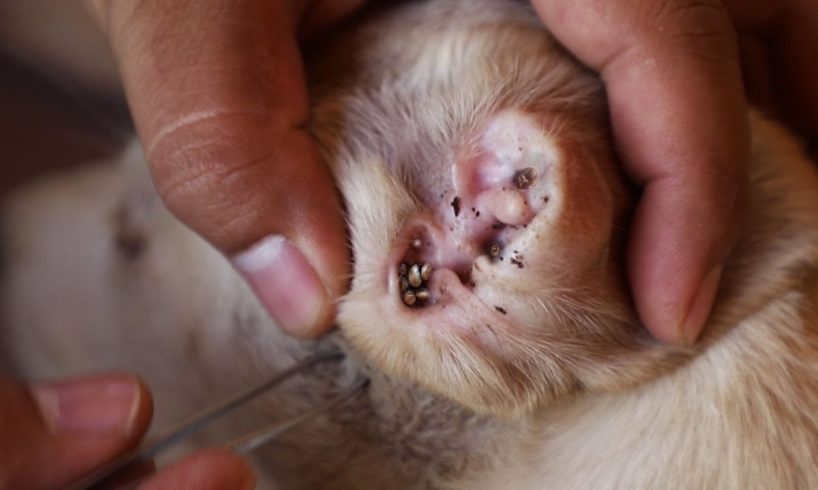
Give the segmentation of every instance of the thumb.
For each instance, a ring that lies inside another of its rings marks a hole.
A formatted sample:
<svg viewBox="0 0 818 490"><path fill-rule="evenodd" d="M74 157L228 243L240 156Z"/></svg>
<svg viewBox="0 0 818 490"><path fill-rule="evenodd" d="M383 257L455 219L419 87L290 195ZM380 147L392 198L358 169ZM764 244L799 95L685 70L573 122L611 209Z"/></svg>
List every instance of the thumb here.
<svg viewBox="0 0 818 490"><path fill-rule="evenodd" d="M256 478L249 464L236 455L223 450L215 449L209 449L186 457L173 463L149 479L143 484L139 486L139 490L159 490L184 488L194 490L248 490L255 487Z"/></svg>
<svg viewBox="0 0 818 490"><path fill-rule="evenodd" d="M159 193L171 212L230 258L278 324L289 333L310 337L326 331L333 317L333 302L346 288L348 254L339 197L306 127L310 113L297 38L299 13L294 2L261 0L194 2L187 0L170 2L145 0L140 2L96 2L118 58L131 109Z"/></svg>
<svg viewBox="0 0 818 490"><path fill-rule="evenodd" d="M738 236L743 197L747 183L749 144L747 108L742 87L735 34L728 15L720 0L641 0L632 2L584 0L533 0L543 19L565 46L589 66L600 73L605 84L614 136L627 174L644 188L630 230L627 271L641 319L654 336L663 341L688 344L694 341L706 323L718 289L721 272Z"/></svg>
<svg viewBox="0 0 818 490"><path fill-rule="evenodd" d="M0 378L0 490L54 488L68 484L136 444L149 422L152 404L147 388L135 377L128 375L105 375L37 384L27 387L7 378Z"/></svg>

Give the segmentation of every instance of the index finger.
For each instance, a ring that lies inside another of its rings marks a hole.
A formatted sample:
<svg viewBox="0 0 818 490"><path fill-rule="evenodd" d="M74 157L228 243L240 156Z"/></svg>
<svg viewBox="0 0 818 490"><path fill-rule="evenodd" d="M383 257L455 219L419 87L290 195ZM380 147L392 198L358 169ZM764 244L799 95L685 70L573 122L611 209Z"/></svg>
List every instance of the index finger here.
<svg viewBox="0 0 818 490"><path fill-rule="evenodd" d="M212 449L198 452L173 463L149 479L139 486L139 490L169 490L176 489L217 490L249 490L255 487L256 477L248 463L237 456L224 450Z"/></svg>

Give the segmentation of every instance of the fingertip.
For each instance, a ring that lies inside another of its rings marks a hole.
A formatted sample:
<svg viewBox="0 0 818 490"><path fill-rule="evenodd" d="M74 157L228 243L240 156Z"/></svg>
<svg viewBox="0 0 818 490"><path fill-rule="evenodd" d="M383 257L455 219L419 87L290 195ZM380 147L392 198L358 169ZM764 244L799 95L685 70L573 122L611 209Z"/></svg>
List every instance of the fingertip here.
<svg viewBox="0 0 818 490"><path fill-rule="evenodd" d="M57 436L114 436L128 439L140 436L149 423L152 411L152 400L148 388L138 377L128 373L111 373L99 375L84 376L34 384L31 388L31 392L39 408L44 421L51 432Z"/></svg>
<svg viewBox="0 0 818 490"><path fill-rule="evenodd" d="M692 299L686 308L681 308L668 315L666 320L661 319L662 313L657 314L652 312L645 314L640 311L643 318L660 318L644 321L645 325L654 337L661 342L672 345L691 346L695 343L706 325L712 311L717 294L723 269L723 266L716 266L706 274L698 287L694 289Z"/></svg>
<svg viewBox="0 0 818 490"><path fill-rule="evenodd" d="M628 274L635 303L642 323L658 341L676 345L692 345L707 324L718 290L724 263L732 248L738 228L738 221L735 210L717 212L711 209L715 204L699 195L691 185L672 182L655 182L646 188L631 225L627 262Z"/></svg>
<svg viewBox="0 0 818 490"><path fill-rule="evenodd" d="M202 490L249 490L255 488L256 478L255 473L247 462L241 457L223 449L210 449L191 455L173 463L138 487L142 490L164 490L182 488Z"/></svg>
<svg viewBox="0 0 818 490"><path fill-rule="evenodd" d="M46 488L61 487L137 444L148 425L152 409L152 400L145 384L135 376L125 373L106 373L39 382L27 386L8 380L0 380L0 394L5 402L0 408L0 438L8 444L0 444L0 470L9 488Z"/></svg>
<svg viewBox="0 0 818 490"><path fill-rule="evenodd" d="M232 261L236 268L249 284L264 307L281 329L294 336L304 338L314 338L327 330L332 311L327 292L317 273L301 251L289 240L281 235L275 234L264 238L248 249L236 255Z"/></svg>
<svg viewBox="0 0 818 490"><path fill-rule="evenodd" d="M676 338L685 345L691 345L695 343L703 329L709 317L712 310L719 286L723 269L723 266L717 265L704 275L703 279L695 292L692 300L686 309L686 313L682 321L678 324Z"/></svg>

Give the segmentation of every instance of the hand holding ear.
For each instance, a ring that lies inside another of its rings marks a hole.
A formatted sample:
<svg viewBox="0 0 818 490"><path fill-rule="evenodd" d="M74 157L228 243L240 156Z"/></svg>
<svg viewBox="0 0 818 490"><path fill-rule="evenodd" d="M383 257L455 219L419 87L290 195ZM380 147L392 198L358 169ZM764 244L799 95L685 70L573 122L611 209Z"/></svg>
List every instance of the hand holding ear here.
<svg viewBox="0 0 818 490"><path fill-rule="evenodd" d="M736 37L729 13L720 0L699 1L673 0L604 1L598 0L533 0L533 4L556 37L583 62L600 73L607 91L614 137L626 172L643 190L630 231L628 253L628 274L642 323L660 340L673 343L692 343L697 338L711 310L724 262L733 247L742 197L746 185L749 142L747 116Z"/></svg>

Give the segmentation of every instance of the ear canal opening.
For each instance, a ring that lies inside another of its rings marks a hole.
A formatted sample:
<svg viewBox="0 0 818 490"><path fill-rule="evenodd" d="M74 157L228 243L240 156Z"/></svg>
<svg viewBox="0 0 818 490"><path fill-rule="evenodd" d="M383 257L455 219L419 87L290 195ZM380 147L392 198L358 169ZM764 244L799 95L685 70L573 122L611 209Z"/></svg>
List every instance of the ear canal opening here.
<svg viewBox="0 0 818 490"><path fill-rule="evenodd" d="M549 195L554 191L553 170L558 154L554 141L543 132L540 120L526 113L512 110L498 113L489 120L479 139L479 151L462 153L462 158L455 158L451 174L442 181L429 182L427 187L435 190L416 200L427 207L405 215L393 244L388 280L391 290L405 307L420 308L440 304L450 297L452 288L474 291L482 285L477 283L502 274L509 278L509 268L516 270L526 267L523 258L527 232L533 229L539 215L549 207ZM435 280L435 271L442 273L445 279Z"/></svg>
<svg viewBox="0 0 818 490"><path fill-rule="evenodd" d="M429 282L431 278L432 266L424 252L432 246L429 236L421 230L417 230L409 235L406 250L403 259L399 262L397 271L400 297L404 305L417 308L425 306L433 301L432 295L429 288Z"/></svg>
<svg viewBox="0 0 818 490"><path fill-rule="evenodd" d="M420 308L436 304L440 296L439 284L435 283L434 274L437 269L448 269L457 275L463 285L468 286L471 281L471 272L475 257L465 253L446 241L447 235L416 223L407 227L407 231L402 234L396 242L403 252L397 258L392 272L398 286L397 293L405 307Z"/></svg>

